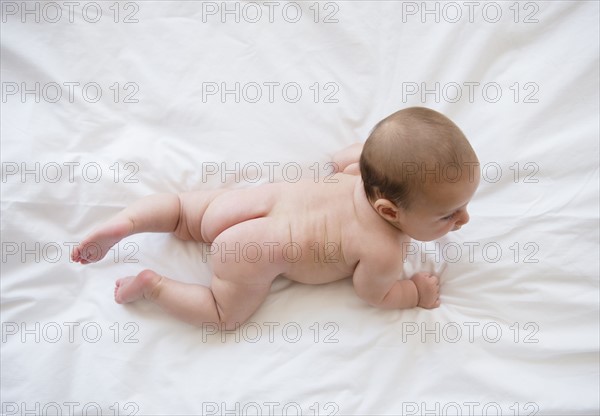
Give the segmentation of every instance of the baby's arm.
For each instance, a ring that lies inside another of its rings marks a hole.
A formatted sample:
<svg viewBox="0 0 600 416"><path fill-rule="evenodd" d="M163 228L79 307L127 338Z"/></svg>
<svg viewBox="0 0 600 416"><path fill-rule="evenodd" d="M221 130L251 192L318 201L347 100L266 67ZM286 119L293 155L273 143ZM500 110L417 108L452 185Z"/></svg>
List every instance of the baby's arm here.
<svg viewBox="0 0 600 416"><path fill-rule="evenodd" d="M364 144L359 142L360 143L355 143L344 149L338 152L333 155L332 160L336 165L336 172L341 172L356 175L360 174L359 167L359 161L362 150Z"/></svg>
<svg viewBox="0 0 600 416"><path fill-rule="evenodd" d="M428 309L436 308L440 305L439 294L439 279L435 276L425 272L416 273L410 279L398 280L399 268L392 268L396 273L391 273L378 265L360 261L356 268L353 277L354 288L359 297L374 306L386 309L402 309L413 308L417 306Z"/></svg>

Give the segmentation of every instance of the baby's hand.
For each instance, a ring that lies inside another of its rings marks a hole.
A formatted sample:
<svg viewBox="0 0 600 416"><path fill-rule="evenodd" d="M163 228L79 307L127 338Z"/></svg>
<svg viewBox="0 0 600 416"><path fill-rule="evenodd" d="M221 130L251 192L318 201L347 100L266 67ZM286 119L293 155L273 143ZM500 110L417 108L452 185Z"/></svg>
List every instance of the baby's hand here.
<svg viewBox="0 0 600 416"><path fill-rule="evenodd" d="M432 309L440 306L439 291L439 279L438 277L427 272L420 272L413 275L411 279L416 286L419 295L418 306L427 309Z"/></svg>

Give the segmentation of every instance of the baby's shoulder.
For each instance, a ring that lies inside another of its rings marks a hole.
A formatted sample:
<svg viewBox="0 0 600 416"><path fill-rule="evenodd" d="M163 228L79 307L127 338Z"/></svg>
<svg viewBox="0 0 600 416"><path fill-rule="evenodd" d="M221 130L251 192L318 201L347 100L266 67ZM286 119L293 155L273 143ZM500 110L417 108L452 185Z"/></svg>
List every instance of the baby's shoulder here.
<svg viewBox="0 0 600 416"><path fill-rule="evenodd" d="M356 262L360 262L378 270L389 269L394 269L402 265L405 256L406 246L410 239L404 234L400 232L385 232L377 229L376 226L371 228L363 228L360 233L353 233L347 242L348 247L351 247L352 257Z"/></svg>
<svg viewBox="0 0 600 416"><path fill-rule="evenodd" d="M403 261L404 243L404 239L399 237L393 238L385 234L379 235L372 235L371 238L365 240L362 246L362 260L370 262L377 263L384 265L395 264Z"/></svg>

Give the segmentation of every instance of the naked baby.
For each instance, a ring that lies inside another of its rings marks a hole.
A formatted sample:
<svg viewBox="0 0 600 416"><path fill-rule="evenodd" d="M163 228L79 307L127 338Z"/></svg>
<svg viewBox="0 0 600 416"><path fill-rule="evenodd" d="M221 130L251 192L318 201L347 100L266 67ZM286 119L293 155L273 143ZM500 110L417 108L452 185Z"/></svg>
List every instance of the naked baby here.
<svg viewBox="0 0 600 416"><path fill-rule="evenodd" d="M351 277L357 295L373 306L384 308L435 308L440 305L438 276L422 271L407 279L403 275L404 251L411 239L430 241L458 229L469 221L467 206L479 184L479 165L475 153L460 129L444 115L430 109L415 107L399 111L378 122L364 144L355 144L333 157L339 171L325 182L301 181L294 183L270 183L247 189L199 191L178 194L159 194L146 197L132 204L90 234L72 251L72 260L85 264L100 260L115 243L132 234L146 232L171 232L180 239L215 245L221 248L211 256L213 275L210 287L179 282L148 270L117 280L114 295L117 303L128 303L143 299L152 301L177 318L198 326L212 324L226 330L234 329L247 320L264 301L275 278L279 276L307 284L321 284ZM243 246L247 255L235 255Z"/></svg>

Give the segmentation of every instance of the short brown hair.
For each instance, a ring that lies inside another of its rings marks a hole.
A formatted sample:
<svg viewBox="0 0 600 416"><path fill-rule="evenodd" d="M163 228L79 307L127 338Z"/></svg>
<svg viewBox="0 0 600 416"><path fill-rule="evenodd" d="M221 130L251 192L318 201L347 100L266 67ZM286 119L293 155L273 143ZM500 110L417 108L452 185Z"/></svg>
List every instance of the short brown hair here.
<svg viewBox="0 0 600 416"><path fill-rule="evenodd" d="M360 158L360 170L366 195L372 203L379 198L384 198L405 209L409 209L415 197L426 186L428 176L433 175L438 181L453 182L453 178L462 176L462 167L465 163L477 164L477 158L470 144L460 129L450 119L438 112L424 107L411 107L393 113L376 124L365 143ZM449 168L454 168L458 175L451 178L447 173Z"/></svg>

